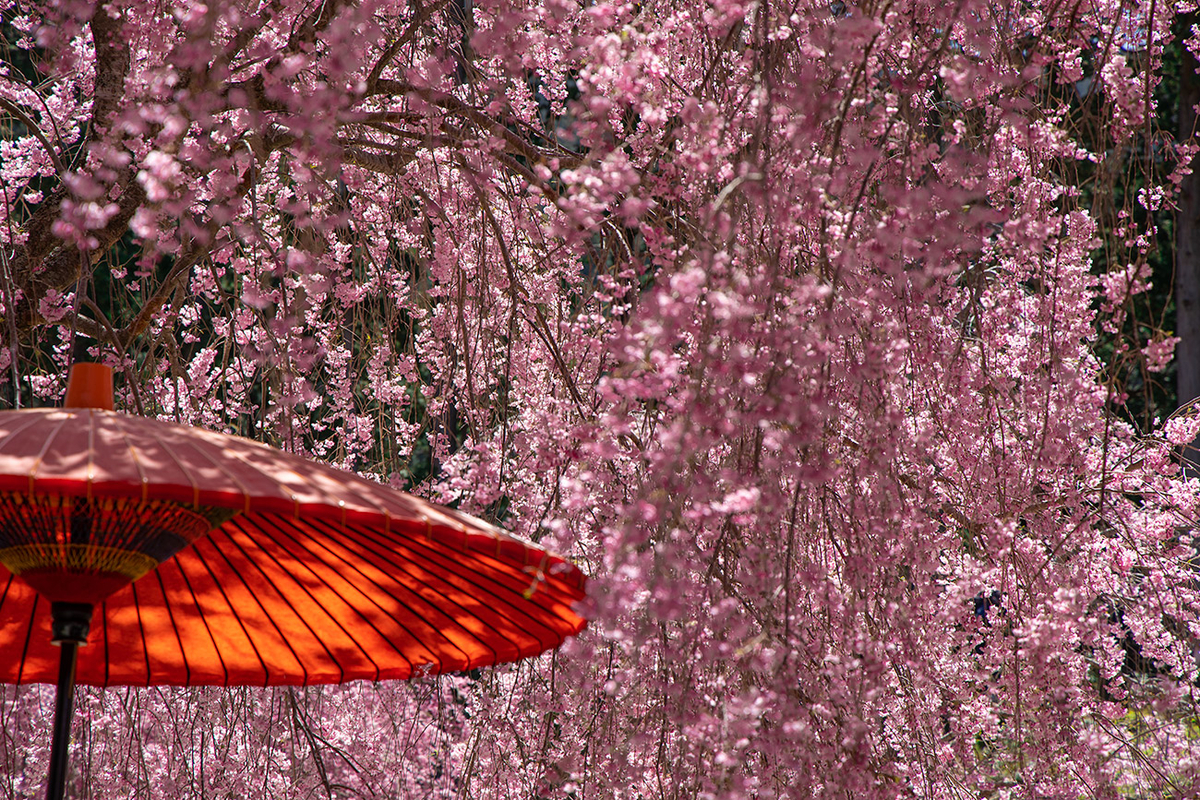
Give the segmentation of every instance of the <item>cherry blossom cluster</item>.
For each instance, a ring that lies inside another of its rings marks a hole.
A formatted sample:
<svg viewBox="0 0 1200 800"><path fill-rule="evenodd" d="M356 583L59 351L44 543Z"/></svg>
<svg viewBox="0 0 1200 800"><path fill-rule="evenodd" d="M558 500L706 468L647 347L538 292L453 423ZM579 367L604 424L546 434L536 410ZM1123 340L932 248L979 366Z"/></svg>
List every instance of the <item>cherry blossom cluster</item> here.
<svg viewBox="0 0 1200 800"><path fill-rule="evenodd" d="M1152 107L1165 53L1191 4L1154 0L885 2L324 0L39 0L0 3L7 60L1 63L0 388L12 404L55 403L67 362L86 353L115 365L125 408L257 438L476 513L572 558L590 574L587 632L552 655L489 672L391 685L298 690L124 689L84 692L76 735L78 796L888 798L1185 796L1200 789L1196 686L1200 625L1194 532L1200 485L1180 472L1179 449L1200 431L1194 410L1136 430L1099 344L1158 371L1170 363L1173 336L1121 340L1132 301L1148 290L1157 211L1169 207L1196 143L1173 141L1149 168L1140 155L1163 141ZM23 686L0 696L0 776L10 797L37 795L45 763L50 690Z"/></svg>

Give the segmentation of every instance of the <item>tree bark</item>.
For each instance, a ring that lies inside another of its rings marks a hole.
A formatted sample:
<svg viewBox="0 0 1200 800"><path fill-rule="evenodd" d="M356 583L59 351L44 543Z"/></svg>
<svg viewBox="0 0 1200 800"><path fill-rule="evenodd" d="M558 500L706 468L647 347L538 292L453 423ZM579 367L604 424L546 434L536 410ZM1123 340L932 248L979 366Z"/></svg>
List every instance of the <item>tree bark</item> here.
<svg viewBox="0 0 1200 800"><path fill-rule="evenodd" d="M1179 207L1176 230L1175 296L1176 313L1176 334L1180 339L1176 352L1177 399L1181 406L1200 396L1200 177L1193 162L1193 172L1185 177L1180 186ZM1200 76L1196 73L1200 65L1184 41L1181 51L1180 77L1178 101L1178 142L1190 141L1195 133L1197 104L1200 100ZM1189 447L1188 458L1193 470L1200 470L1200 440ZM1189 30L1196 19L1190 14L1182 29Z"/></svg>

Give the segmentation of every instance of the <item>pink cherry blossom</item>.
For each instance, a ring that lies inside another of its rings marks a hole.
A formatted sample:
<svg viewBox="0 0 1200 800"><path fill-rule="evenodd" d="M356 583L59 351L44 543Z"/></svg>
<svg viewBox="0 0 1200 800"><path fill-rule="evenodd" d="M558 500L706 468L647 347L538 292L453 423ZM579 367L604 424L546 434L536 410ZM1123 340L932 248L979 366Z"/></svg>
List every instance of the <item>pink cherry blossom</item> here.
<svg viewBox="0 0 1200 800"><path fill-rule="evenodd" d="M1195 699L1200 618L1191 531L1200 508L1178 454L1200 426L1192 409L1135 426L1124 369L1164 370L1177 340L1136 316L1150 286L1158 223L1198 147L1158 132L1154 101L1166 50L1195 4L1138 0L1073 3L897 2L531 2L37 0L1 3L9 60L1 66L0 394L9 404L57 403L68 361L86 352L116 366L122 407L264 440L465 509L566 554L590 574L587 632L549 656L481 673L327 689L112 689L81 692L71 780L75 797L929 797L1187 797L1200 786ZM51 690L20 686L0 693L0 796L40 796L46 768Z"/></svg>

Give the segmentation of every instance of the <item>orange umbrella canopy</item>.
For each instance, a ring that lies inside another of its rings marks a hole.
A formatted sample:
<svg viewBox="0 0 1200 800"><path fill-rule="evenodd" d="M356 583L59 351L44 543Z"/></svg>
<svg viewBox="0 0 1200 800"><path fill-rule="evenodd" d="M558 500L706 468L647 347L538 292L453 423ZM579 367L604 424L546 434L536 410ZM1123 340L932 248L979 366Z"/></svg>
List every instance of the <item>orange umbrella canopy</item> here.
<svg viewBox="0 0 1200 800"><path fill-rule="evenodd" d="M51 603L67 608L94 606L87 646L79 658L76 681L93 685L300 685L400 678L513 661L551 649L582 629L584 621L571 607L584 597L584 575L571 564L478 520L348 473L236 437L96 408L60 408L0 412L0 649L0 683L54 682L59 673L59 652L50 642Z"/></svg>

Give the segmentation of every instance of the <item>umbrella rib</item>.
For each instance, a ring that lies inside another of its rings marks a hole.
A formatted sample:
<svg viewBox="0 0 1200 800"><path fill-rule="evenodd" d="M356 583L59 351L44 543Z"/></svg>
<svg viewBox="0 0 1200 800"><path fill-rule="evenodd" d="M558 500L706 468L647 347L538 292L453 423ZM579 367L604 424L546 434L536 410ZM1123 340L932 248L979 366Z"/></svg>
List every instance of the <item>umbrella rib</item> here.
<svg viewBox="0 0 1200 800"><path fill-rule="evenodd" d="M309 598L315 605L323 610L327 616L358 649L375 670L375 676L374 680L378 680L381 671L378 665L370 655L368 651L358 640L329 610L324 607L300 581L296 579L290 570L285 569L276 557L265 548L259 547L275 564L283 573L293 578L296 584ZM289 555L293 555L278 539L263 528L261 524L257 528L264 531L267 537ZM373 624L359 613L336 589L329 587L332 592L344 603L357 613L374 628ZM316 579L321 580L309 566L300 561L300 565ZM274 520L270 520L267 515L261 515L261 519L275 526L277 530L282 531ZM344 669L338 659L334 658L336 662L344 680ZM380 633L381 638L388 639ZM327 647L325 652L329 652Z"/></svg>
<svg viewBox="0 0 1200 800"><path fill-rule="evenodd" d="M249 514L252 497L244 484L233 472L226 468L222 460L214 457L205 449L190 441L191 451L201 456L237 486L243 497L242 508L238 510ZM207 440L201 440L208 444Z"/></svg>
<svg viewBox="0 0 1200 800"><path fill-rule="evenodd" d="M368 577L351 562L339 556L320 543L315 537L309 537L310 541L319 546L333 557L361 576L372 586L385 593L399 604L411 612L413 616L421 619L429 624L427 619L404 601L372 579ZM398 646L386 635L339 591L330 587L333 592L362 619L386 641L409 666L411 672L416 665L404 654L403 649ZM354 587L358 592L381 612L412 637L414 641L421 642L421 638L400 619L385 609L372 597L366 592L361 589ZM281 532L310 554L320 559L323 564L341 576L341 571L327 560L307 549L297 536L281 528ZM470 657L451 641L447 639L447 643L461 654L468 662ZM291 555L292 553L282 543L275 541ZM439 627L431 624L431 628L437 631ZM315 526L313 521L308 524ZM306 566L311 573L313 571Z"/></svg>
<svg viewBox="0 0 1200 800"><path fill-rule="evenodd" d="M194 508L200 505L199 501L200 491L199 485L193 475L176 455L173 447L167 445L160 437L157 431L150 427L146 427L145 429L158 445L175 464L186 478L191 486L192 490L192 503ZM134 455L136 460L136 450L131 447L131 451Z"/></svg>
<svg viewBox="0 0 1200 800"><path fill-rule="evenodd" d="M13 583L14 577L12 573L9 573L9 576L4 588L4 592L0 597L0 610L2 610L5 601L6 601L8 593ZM18 682L19 684L19 677Z"/></svg>
<svg viewBox="0 0 1200 800"><path fill-rule="evenodd" d="M308 671L303 661L293 647L288 639L265 606L223 549L217 545L211 532L207 540L213 543L214 548L229 567L232 573L236 575L272 626L296 661L302 673L304 686L308 684ZM253 565L253 561L249 557L223 526L219 531L233 547L239 550L248 562ZM281 594L271 581L264 575L264 580L274 588L277 594ZM260 652L251 639L256 655Z"/></svg>
<svg viewBox="0 0 1200 800"><path fill-rule="evenodd" d="M3 594L0 594L0 609L2 609L15 576L10 572L7 581L6 581Z"/></svg>
<svg viewBox="0 0 1200 800"><path fill-rule="evenodd" d="M141 461L138 457L138 453L127 431L121 430L120 435L124 441L132 462L139 475L141 494L141 499L144 503L148 497L149 480L142 465Z"/></svg>
<svg viewBox="0 0 1200 800"><path fill-rule="evenodd" d="M47 437L40 452L35 459L33 467L28 474L29 487L29 491L32 496L37 473L41 466L44 458L58 435L74 417L68 416L60 422Z"/></svg>
<svg viewBox="0 0 1200 800"><path fill-rule="evenodd" d="M341 480L336 471L326 468L326 474L338 483L340 495L348 495L362 502L386 520L397 517L379 500ZM296 492L288 485L248 460L243 454L230 450L224 454L236 460L245 467L271 480L293 503L293 514L297 515L299 502L296 498ZM299 471L292 469L292 473L300 482L313 489L316 495L328 498L329 494ZM212 462L234 481L240 483L234 475L219 463L206 454ZM316 461L302 465L310 469L314 466L325 467ZM335 505L332 500L326 504L331 508L338 507L344 516L344 507ZM250 441L254 446L265 447L262 443ZM372 485L364 480L364 485L368 486ZM414 501L419 498L407 498ZM196 452L202 452L197 447ZM420 513L419 506L416 510Z"/></svg>
<svg viewBox="0 0 1200 800"><path fill-rule="evenodd" d="M62 409L40 409L27 411L28 416L23 418L28 419L28 423L7 431L0 438L0 451L12 443L17 436L29 428L42 422L46 412L53 411L59 411Z"/></svg>
<svg viewBox="0 0 1200 800"><path fill-rule="evenodd" d="M444 563L451 572L474 584L475 577L486 577L505 592L513 592L512 588L505 586L502 581L475 571L460 572L456 570L457 562L450 557L453 555L463 555L491 560L512 570L522 571L529 565L465 545L461 552L452 550L446 547L434 547L430 541L442 543L442 539L432 539L428 536L416 536L391 532L382 537L371 532L379 541L390 542L420 552L426 553ZM503 573L499 568L496 572ZM520 544L524 543L514 539Z"/></svg>
<svg viewBox="0 0 1200 800"><path fill-rule="evenodd" d="M35 593L29 622L24 643L16 680L15 684L20 685L24 673L25 663L28 653L29 646L36 616L38 603L40 599L40 594Z"/></svg>
<svg viewBox="0 0 1200 800"><path fill-rule="evenodd" d="M469 655L444 634L441 627L430 622L424 614L419 612L408 602L365 574L351 561L339 555L314 537L313 542L339 561L358 574L371 585L384 593L424 622L444 639L447 643L461 654L467 662L471 661ZM465 634L474 639L485 648L497 655L494 649L485 641L481 640L449 614L434 606L434 610L457 627ZM317 529L326 528L325 535L332 539L330 531L338 531L345 534L346 530L320 520L313 520L308 524ZM401 627L413 635L416 640L420 641L420 637L413 633L401 620L384 609L370 597L372 603ZM369 548L364 547L371 555L380 556L393 567L402 566L386 557L393 551L374 551ZM393 581L407 592L421 598L418 591L399 582L390 576ZM462 607L445 597L439 592L431 591L435 594L461 609ZM339 542L340 546L352 552L351 548ZM336 568L326 560L324 563L332 569ZM417 579L424 586L429 587Z"/></svg>
<svg viewBox="0 0 1200 800"><path fill-rule="evenodd" d="M539 619L507 599L515 591L494 578L476 572L464 573L459 571L456 564L437 548L429 547L414 537L405 537L397 535L391 543L427 558L433 563L486 595L494 598L517 615L524 618L543 630L551 634L550 639L537 638L548 646L553 646L563 641L563 636ZM391 562L402 569L414 579L429 587L431 591L441 594L424 579L404 567L412 562L411 558L399 563ZM378 536L375 532L356 528L364 537L379 540ZM483 585L478 581L482 578L487 580L492 586ZM501 637L515 645L509 638L501 634ZM401 555L392 550L393 555Z"/></svg>
<svg viewBox="0 0 1200 800"><path fill-rule="evenodd" d="M141 606L138 596L136 581L130 585L133 596L135 612L138 620L138 628L142 643L143 653L146 669L146 685L148 688L151 684L151 669L149 651L144 625L142 621Z"/></svg>
<svg viewBox="0 0 1200 800"><path fill-rule="evenodd" d="M439 508L435 507L433 511L455 523L458 527L454 529L457 534L462 535L464 529L492 528L497 541L497 547L494 553L481 549L469 543L464 546L470 550L486 556L493 555L500 558L500 541L516 545L522 548L521 567L537 565L547 571L560 573L555 577L565 583L573 584L574 588L582 590L587 579L579 568L559 555L543 549L534 543L528 542L471 515L457 509ZM514 559L505 557L500 559L515 563ZM537 561L530 562L530 555L535 557Z"/></svg>
<svg viewBox="0 0 1200 800"><path fill-rule="evenodd" d="M266 472L250 463L240 454L230 449L222 453L228 458L234 459L252 471L269 479L291 500L295 511L297 501L294 492L285 484ZM245 500L245 513L251 513L251 504L252 498L236 475L225 467L220 460L214 458L199 447L193 447L193 451L203 455L238 486L242 490Z"/></svg>
<svg viewBox="0 0 1200 800"><path fill-rule="evenodd" d="M199 547L194 545L192 551L212 579L226 605L230 609L231 614L238 624L251 647L262 668L264 675L264 688L270 685L270 668L262 656L253 638L241 618L236 612L231 601L230 601L222 583L218 578ZM228 672L226 668L227 682L228 686ZM214 543L212 546L220 552ZM270 618L266 613L264 608L264 615Z"/></svg>
<svg viewBox="0 0 1200 800"><path fill-rule="evenodd" d="M323 548L330 553L412 613L428 625L452 647L463 655L464 659L469 663L471 659L467 653L445 635L441 626L431 622L407 602L364 574L349 561L333 553L327 546ZM395 555L395 551L387 550L377 551L363 545L364 549L376 556L380 557L392 566L402 570L432 594L438 596L448 604L456 607L478 620L477 616L450 599L404 568L404 562L396 562L387 556ZM477 636L464 626L453 616L435 607L436 610L464 633L493 654L493 664L498 660L499 656L494 647ZM310 523L315 528L328 528L324 533L332 539L332 531L336 530L345 535L346 529L339 530L331 524L315 520ZM398 582L405 590L420 597L419 592ZM391 614L384 611L406 630L410 630ZM485 622L483 624L490 628L502 638L506 638ZM342 548L347 546L341 543ZM354 526L353 530L359 530ZM320 542L314 538L314 542Z"/></svg>
<svg viewBox="0 0 1200 800"><path fill-rule="evenodd" d="M525 597L522 590L518 591L504 584L502 577L518 578L522 583L529 579L528 569L531 565L518 563L486 552L473 549L467 552L471 557L485 561L491 561L515 571L507 573L501 568L494 567L494 575L475 571L461 572L456 569L457 563L451 559L447 551L431 546L428 541L415 537L406 537L400 541L400 545L421 552L427 552L430 558L439 560L451 573L477 586L476 578L485 578L506 594L516 591L527 601L535 592L530 592L530 597ZM538 589L538 592L549 592L556 601L568 607L572 601L561 599L564 592L560 583L557 589L547 577L544 581L547 585L545 589ZM541 610L553 614L551 610L532 604Z"/></svg>
<svg viewBox="0 0 1200 800"><path fill-rule="evenodd" d="M509 621L526 620L522 630L537 640L542 649L558 645L565 638L543 621L512 602L510 598L515 592L495 579L481 573L464 573L459 571L456 564L435 548L416 549L411 547L413 540L398 536L390 544L394 547L405 548L411 557L382 543L373 546L363 543L359 545L379 555L431 593L458 607L496 634L497 638L506 641L520 654L527 650L484 618L470 611L446 596L444 592L425 578L413 572L412 567L418 566L418 558L424 558L434 569L443 569L484 596L493 598L495 602L487 605L495 614ZM372 531L354 528L366 541L375 538ZM536 628L549 633L549 638L535 633L529 628ZM443 583L457 589L463 588L441 577ZM483 585L477 578L487 580L492 586ZM495 648L485 645L498 658ZM379 547L385 551L380 554Z"/></svg>
<svg viewBox="0 0 1200 800"><path fill-rule="evenodd" d="M110 661L107 616L107 599L101 602L101 621L104 649L104 686L108 686L110 679Z"/></svg>
<svg viewBox="0 0 1200 800"><path fill-rule="evenodd" d="M183 644L178 625L175 620L170 599L167 593L162 577L161 568L153 570L163 597L163 602L170 620L171 628L175 636L183 661L185 673L185 685L191 685L191 669L189 660Z"/></svg>
<svg viewBox="0 0 1200 800"><path fill-rule="evenodd" d="M522 628L537 638L544 648L554 647L563 642L566 636L546 621L546 617L562 620L553 610L535 603L521 591L505 585L501 578L505 576L502 569L494 567L495 575L478 571L461 571L456 563L444 552L417 539L410 539L398 545L425 556L430 562L441 567L450 575L496 598L510 611L506 616L511 620L514 616L527 620L549 637L537 634L527 628ZM488 558L486 553L472 552L476 558ZM497 558L500 564L515 568L513 564ZM555 596L555 601L569 605Z"/></svg>
<svg viewBox="0 0 1200 800"><path fill-rule="evenodd" d="M320 639L300 614L299 615L283 593L249 555L245 550L224 528L232 524L242 533L253 541L253 537L249 536L240 526L241 518L236 518L228 523L221 530L229 541L242 555L248 564L256 568L265 580L288 606L325 650L331 661L336 661ZM303 685L309 685L307 667L273 618L271 614L258 598L256 594L226 555L218 548L233 572L241 579L247 590L256 601L299 665L303 674Z"/></svg>
<svg viewBox="0 0 1200 800"><path fill-rule="evenodd" d="M225 677L225 685L229 685L229 670L203 609L203 607L192 586L189 578L181 563L175 558L175 563L193 600L194 606L198 613L219 660Z"/></svg>

